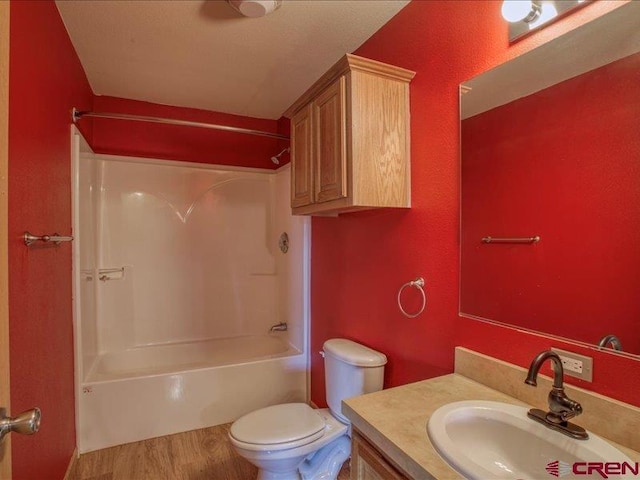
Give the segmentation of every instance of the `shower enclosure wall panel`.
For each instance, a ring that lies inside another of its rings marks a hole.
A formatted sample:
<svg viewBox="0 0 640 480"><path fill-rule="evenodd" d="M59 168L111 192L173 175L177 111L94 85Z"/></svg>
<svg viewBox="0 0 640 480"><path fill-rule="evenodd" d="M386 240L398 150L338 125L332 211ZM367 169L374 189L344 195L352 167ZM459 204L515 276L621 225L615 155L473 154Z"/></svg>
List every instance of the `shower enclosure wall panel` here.
<svg viewBox="0 0 640 480"><path fill-rule="evenodd" d="M76 282L78 357L78 439L80 452L227 422L257 408L281 402L307 401L308 273L310 224L307 218L292 217L287 203L289 168L277 172L101 155L84 154L77 165L76 223L81 271ZM283 230L288 232L291 247L285 255L278 247L278 238ZM269 332L271 326L286 321L289 331Z"/></svg>
<svg viewBox="0 0 640 480"><path fill-rule="evenodd" d="M83 327L81 333L83 347L82 352L82 365L92 365L98 356L97 327L96 256L96 235L97 193L95 187L98 183L98 172L95 163L87 154L79 157L80 164L77 170L78 198L77 207L79 215L84 221L79 224L80 228L76 235L76 245L79 245L78 253L74 267L79 269L76 288L79 289L80 309L80 316L83 320ZM85 143L84 149L89 148Z"/></svg>
<svg viewBox="0 0 640 480"><path fill-rule="evenodd" d="M308 351L306 344L308 323L300 320L306 317L310 308L308 296L300 294L291 296L290 292L295 291L310 292L310 274L308 262L300 262L304 258L310 258L310 243L304 239L310 238L310 226L309 218L305 216L294 216L290 214L290 176L291 170L289 163L279 169L275 177L276 195L275 203L276 217L276 236L286 231L289 239L288 253L276 255L276 270L284 274L279 275L277 304L278 308L278 318L288 323L288 332L290 341L300 349Z"/></svg>
<svg viewBox="0 0 640 480"><path fill-rule="evenodd" d="M113 275L101 285L102 300L99 333L101 349L105 352L127 348L244 335L264 335L277 318L277 277L276 266L277 237L273 228L275 213L273 208L274 176L263 173L226 171L104 160L102 168L100 235L101 241L99 263L105 269L125 268L124 275Z"/></svg>

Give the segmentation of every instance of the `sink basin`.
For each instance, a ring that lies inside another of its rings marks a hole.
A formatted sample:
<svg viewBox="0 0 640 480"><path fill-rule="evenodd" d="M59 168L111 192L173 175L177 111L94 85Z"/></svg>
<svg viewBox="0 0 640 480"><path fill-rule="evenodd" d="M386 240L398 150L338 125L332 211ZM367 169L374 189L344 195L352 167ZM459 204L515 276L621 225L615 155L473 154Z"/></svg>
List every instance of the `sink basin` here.
<svg viewBox="0 0 640 480"><path fill-rule="evenodd" d="M462 401L448 404L436 410L430 418L427 427L429 437L434 447L447 463L467 479L549 479L553 477L574 478L607 478L611 479L636 478L638 465L606 441L590 432L588 440L577 440L543 426L527 417L528 408L498 402L480 401Z"/></svg>

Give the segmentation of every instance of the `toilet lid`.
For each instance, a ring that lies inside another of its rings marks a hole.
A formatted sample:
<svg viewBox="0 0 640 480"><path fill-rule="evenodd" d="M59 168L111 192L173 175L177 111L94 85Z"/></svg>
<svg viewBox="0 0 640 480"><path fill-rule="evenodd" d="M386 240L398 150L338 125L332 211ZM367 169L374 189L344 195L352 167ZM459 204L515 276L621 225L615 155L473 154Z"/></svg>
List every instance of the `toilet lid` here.
<svg viewBox="0 0 640 480"><path fill-rule="evenodd" d="M276 450L278 445L282 448L294 448L311 442L323 435L325 421L314 409L303 403L291 403L272 406L257 410L242 417L232 424L229 434L235 439L246 444L275 446Z"/></svg>

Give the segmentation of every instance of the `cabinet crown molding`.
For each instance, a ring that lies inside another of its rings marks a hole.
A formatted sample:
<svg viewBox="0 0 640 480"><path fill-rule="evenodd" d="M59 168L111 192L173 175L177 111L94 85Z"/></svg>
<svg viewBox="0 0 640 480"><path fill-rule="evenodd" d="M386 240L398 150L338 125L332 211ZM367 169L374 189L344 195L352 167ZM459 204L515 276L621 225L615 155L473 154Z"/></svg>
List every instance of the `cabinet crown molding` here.
<svg viewBox="0 0 640 480"><path fill-rule="evenodd" d="M413 71L351 54L347 54L335 64L318 80L293 104L284 112L283 116L291 119L296 112L301 109L339 77L351 71L359 71L369 73L380 77L392 79L409 83L415 75Z"/></svg>

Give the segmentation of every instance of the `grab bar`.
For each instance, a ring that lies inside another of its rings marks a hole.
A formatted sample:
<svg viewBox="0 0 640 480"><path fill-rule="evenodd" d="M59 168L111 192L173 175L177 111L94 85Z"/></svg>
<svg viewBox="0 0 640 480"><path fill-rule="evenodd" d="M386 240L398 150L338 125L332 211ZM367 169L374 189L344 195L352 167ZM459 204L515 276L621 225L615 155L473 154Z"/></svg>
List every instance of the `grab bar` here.
<svg viewBox="0 0 640 480"><path fill-rule="evenodd" d="M105 282L111 280L123 279L125 274L125 267L121 267L119 268L114 268L98 269L98 280Z"/></svg>
<svg viewBox="0 0 640 480"><path fill-rule="evenodd" d="M62 242L69 242L73 240L73 236L60 236L59 234L55 233L51 235L46 235L38 236L34 235L27 231L26 230L23 237L25 245L29 246L36 242L40 241L44 243L52 243L59 244Z"/></svg>
<svg viewBox="0 0 640 480"><path fill-rule="evenodd" d="M541 239L540 236L527 237L519 238L496 238L489 236L481 238L483 243L505 243L524 244L538 243Z"/></svg>

